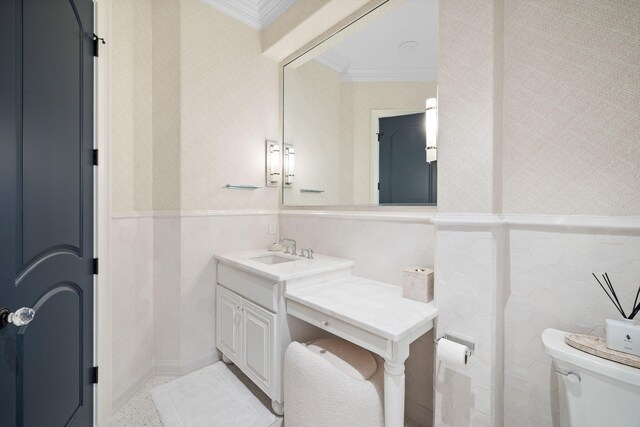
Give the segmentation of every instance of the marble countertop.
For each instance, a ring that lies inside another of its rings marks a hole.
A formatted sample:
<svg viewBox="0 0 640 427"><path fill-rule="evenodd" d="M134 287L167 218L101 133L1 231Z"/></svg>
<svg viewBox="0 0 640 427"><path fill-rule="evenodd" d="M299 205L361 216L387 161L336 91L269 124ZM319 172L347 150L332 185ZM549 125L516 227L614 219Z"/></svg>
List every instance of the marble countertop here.
<svg viewBox="0 0 640 427"><path fill-rule="evenodd" d="M350 260L314 254L314 259L308 259L285 254L281 251L277 252L272 252L265 250L251 250L247 251L214 254L214 258L223 263L259 276L274 280L279 282L306 277L314 275L352 267L354 263ZM251 258L259 257L271 255L292 259L294 261L277 264L265 264Z"/></svg>
<svg viewBox="0 0 640 427"><path fill-rule="evenodd" d="M419 302L402 297L402 287L392 285L356 276L348 276L308 287L290 288L285 292L285 298L312 308L318 311L355 325L363 329L393 341L398 341L428 325L438 314L438 310L433 304Z"/></svg>

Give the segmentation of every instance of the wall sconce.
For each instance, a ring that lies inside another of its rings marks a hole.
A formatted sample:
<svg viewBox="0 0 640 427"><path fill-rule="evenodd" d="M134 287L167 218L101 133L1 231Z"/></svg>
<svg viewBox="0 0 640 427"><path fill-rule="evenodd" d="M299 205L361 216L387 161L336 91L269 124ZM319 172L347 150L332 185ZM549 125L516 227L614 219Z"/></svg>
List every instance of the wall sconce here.
<svg viewBox="0 0 640 427"><path fill-rule="evenodd" d="M437 160L437 145L438 123L437 102L437 98L430 98L426 100L425 122L426 138L426 158L427 164Z"/></svg>
<svg viewBox="0 0 640 427"><path fill-rule="evenodd" d="M280 144L274 141L266 140L266 186L277 187L280 180L281 170L281 155Z"/></svg>
<svg viewBox="0 0 640 427"><path fill-rule="evenodd" d="M295 167L295 150L292 144L285 144L284 147L284 184L290 187L293 183Z"/></svg>

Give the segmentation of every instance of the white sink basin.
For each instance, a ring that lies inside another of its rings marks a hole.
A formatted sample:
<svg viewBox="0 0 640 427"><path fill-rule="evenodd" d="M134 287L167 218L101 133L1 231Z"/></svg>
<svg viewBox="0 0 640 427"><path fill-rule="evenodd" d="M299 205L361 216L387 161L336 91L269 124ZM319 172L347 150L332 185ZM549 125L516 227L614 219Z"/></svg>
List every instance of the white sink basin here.
<svg viewBox="0 0 640 427"><path fill-rule="evenodd" d="M276 255L269 255L265 256L262 256L251 258L250 259L264 264L271 265L297 261L296 259L291 259Z"/></svg>

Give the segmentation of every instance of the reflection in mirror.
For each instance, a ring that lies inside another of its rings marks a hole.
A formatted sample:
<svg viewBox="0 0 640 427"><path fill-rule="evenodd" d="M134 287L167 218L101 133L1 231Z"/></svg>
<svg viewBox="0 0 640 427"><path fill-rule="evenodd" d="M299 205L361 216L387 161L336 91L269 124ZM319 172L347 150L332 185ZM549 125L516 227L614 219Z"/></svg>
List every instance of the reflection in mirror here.
<svg viewBox="0 0 640 427"><path fill-rule="evenodd" d="M284 159L284 182L285 188L289 188L293 185L295 174L295 150L292 144L285 144Z"/></svg>
<svg viewBox="0 0 640 427"><path fill-rule="evenodd" d="M437 88L438 0L391 0L286 65L284 69L284 161L283 204L289 205L389 205L436 204L437 168L435 141L437 129L436 104Z"/></svg>

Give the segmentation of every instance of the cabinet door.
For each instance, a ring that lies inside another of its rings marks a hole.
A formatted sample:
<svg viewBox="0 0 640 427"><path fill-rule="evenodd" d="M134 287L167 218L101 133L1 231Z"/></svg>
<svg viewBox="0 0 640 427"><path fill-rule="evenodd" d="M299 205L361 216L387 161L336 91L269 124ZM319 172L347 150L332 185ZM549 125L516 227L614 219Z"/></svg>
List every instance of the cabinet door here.
<svg viewBox="0 0 640 427"><path fill-rule="evenodd" d="M221 351L231 360L238 365L240 350L240 324L242 319L241 314L241 298L220 286L216 286L216 346Z"/></svg>
<svg viewBox="0 0 640 427"><path fill-rule="evenodd" d="M243 299L243 324L242 343L243 347L242 358L242 367L245 374L251 378L263 391L269 395L273 386L273 381L275 370L274 365L275 359L274 355L275 347L275 334L276 318L275 314L269 312Z"/></svg>

